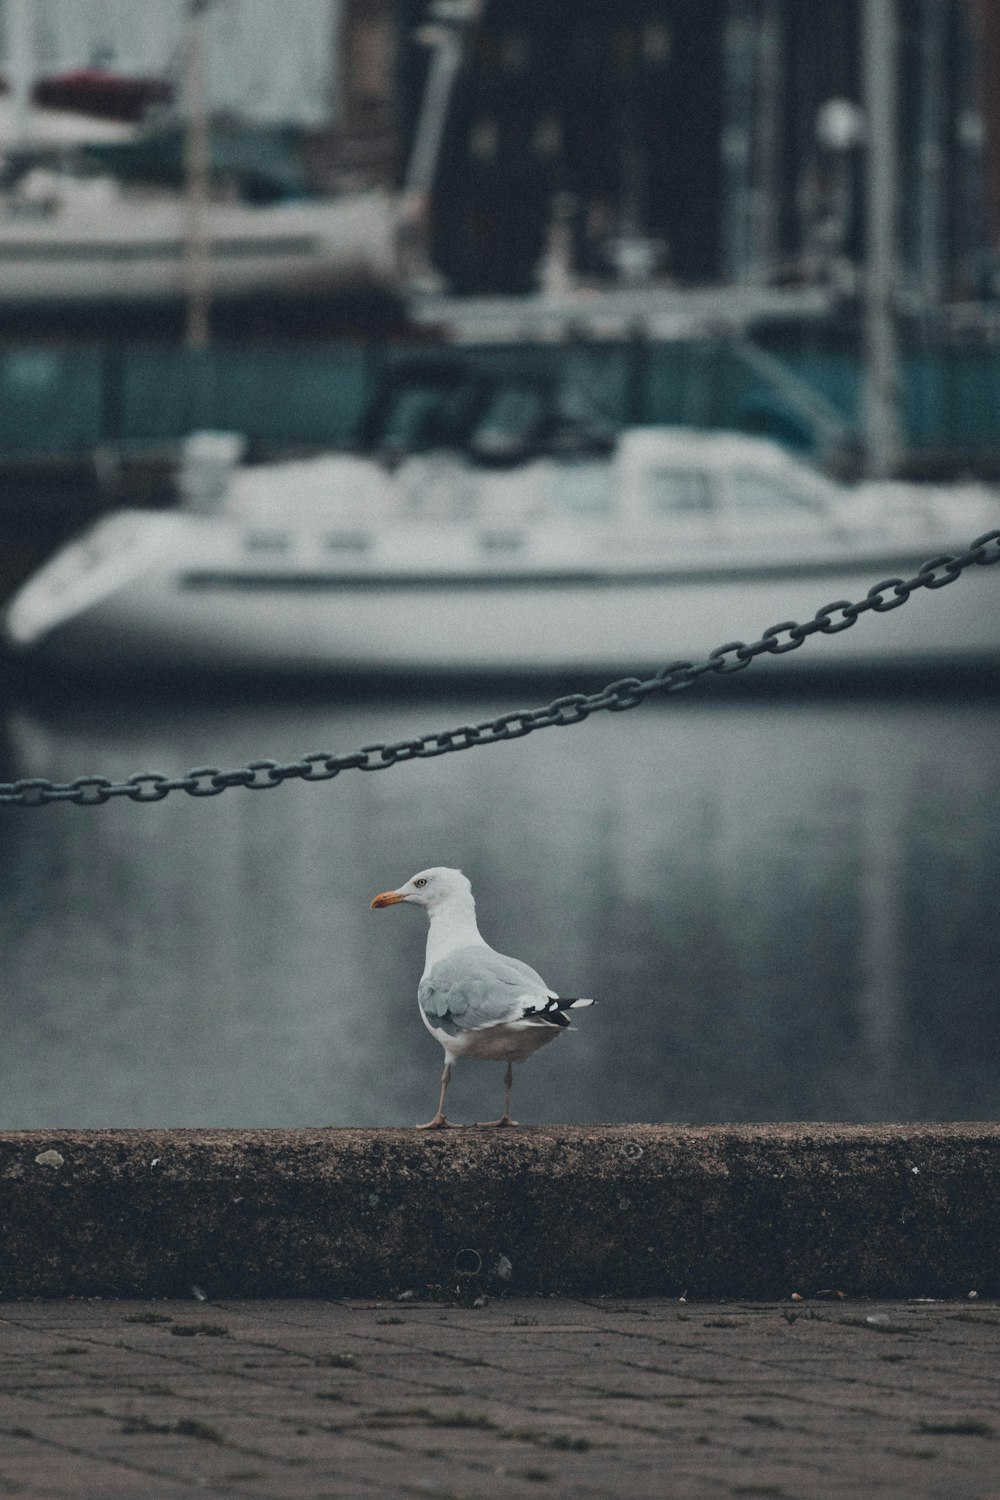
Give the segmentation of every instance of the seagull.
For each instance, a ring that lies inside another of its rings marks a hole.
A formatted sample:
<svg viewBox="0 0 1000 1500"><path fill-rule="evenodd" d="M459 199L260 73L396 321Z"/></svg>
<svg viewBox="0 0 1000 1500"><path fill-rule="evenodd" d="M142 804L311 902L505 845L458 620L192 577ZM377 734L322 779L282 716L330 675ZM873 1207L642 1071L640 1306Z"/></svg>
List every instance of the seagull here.
<svg viewBox="0 0 1000 1500"><path fill-rule="evenodd" d="M486 1123L503 1128L518 1124L509 1117L513 1062L521 1062L571 1025L565 1011L594 1004L593 998L559 998L529 965L490 948L479 932L471 883L459 869L436 867L421 871L398 889L378 894L370 904L374 910L405 902L425 909L429 923L424 971L417 990L422 1022L443 1048L445 1056L437 1113L419 1129L457 1128L444 1115L445 1099L455 1061L464 1056L506 1062L504 1108L502 1118Z"/></svg>

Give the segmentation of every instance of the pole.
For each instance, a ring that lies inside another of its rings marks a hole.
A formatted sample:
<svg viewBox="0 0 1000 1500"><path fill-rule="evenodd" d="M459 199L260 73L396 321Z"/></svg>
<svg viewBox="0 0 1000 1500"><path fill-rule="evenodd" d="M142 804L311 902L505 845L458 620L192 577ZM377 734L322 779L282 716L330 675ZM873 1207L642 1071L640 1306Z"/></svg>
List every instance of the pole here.
<svg viewBox="0 0 1000 1500"><path fill-rule="evenodd" d="M754 18L749 0L729 0L723 35L723 116L720 146L724 184L722 204L722 238L725 275L730 284L750 280L755 270L752 226L752 162L753 148L751 132L754 98L755 42Z"/></svg>
<svg viewBox="0 0 1000 1500"><path fill-rule="evenodd" d="M184 246L184 275L186 299L186 343L189 348L206 348L210 335L211 269L211 247L208 226L209 137L204 91L203 60L201 17L207 0L189 0L184 55L184 68L187 114L184 143L186 226Z"/></svg>
<svg viewBox="0 0 1000 1500"><path fill-rule="evenodd" d="M936 311L941 300L942 288L944 135L945 131L944 104L946 93L946 0L921 0L920 23L920 78L918 184L919 204L917 232L919 282L924 314Z"/></svg>
<svg viewBox="0 0 1000 1500"><path fill-rule="evenodd" d="M752 201L753 280L767 284L773 275L777 256L778 182L783 59L779 0L765 0L758 20L757 43L757 98Z"/></svg>
<svg viewBox="0 0 1000 1500"><path fill-rule="evenodd" d="M990 247L995 250L1000 246L1000 0L981 0L979 14L981 57L980 82L986 128L986 198L987 224Z"/></svg>
<svg viewBox="0 0 1000 1500"><path fill-rule="evenodd" d="M482 0L438 0L430 6L431 15L440 18L417 30L416 38L432 49L427 78L400 197L401 245L405 276L412 285L434 287L440 279L431 263L430 254L432 193L453 93L463 61L467 35L479 17Z"/></svg>
<svg viewBox="0 0 1000 1500"><path fill-rule="evenodd" d="M867 157L867 194L866 261L864 283L864 339L865 351L864 418L868 476L874 478L888 477L897 470L903 445L899 411L899 378L894 307L898 162L897 139L897 39L894 0L863 0L862 29L862 67L868 142Z"/></svg>
<svg viewBox="0 0 1000 1500"><path fill-rule="evenodd" d="M16 151L29 145L31 131L31 96L35 73L34 40L34 17L32 0L8 0L7 12L8 30L7 45L11 110L9 140L5 143L8 150Z"/></svg>

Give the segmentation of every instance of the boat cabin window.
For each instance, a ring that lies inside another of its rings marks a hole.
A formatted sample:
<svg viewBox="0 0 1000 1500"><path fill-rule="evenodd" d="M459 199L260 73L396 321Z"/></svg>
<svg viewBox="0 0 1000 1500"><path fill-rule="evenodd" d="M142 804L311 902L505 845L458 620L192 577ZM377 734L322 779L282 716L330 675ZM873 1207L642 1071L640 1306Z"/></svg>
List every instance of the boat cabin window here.
<svg viewBox="0 0 1000 1500"><path fill-rule="evenodd" d="M402 390L398 395L388 414L379 444L379 448L411 452L419 451L433 443L442 403L442 392L432 387L423 386Z"/></svg>
<svg viewBox="0 0 1000 1500"><path fill-rule="evenodd" d="M526 451L544 416L544 403L540 392L532 386L511 385L502 389L493 397L471 435L470 447L477 456L496 459L515 458Z"/></svg>
<svg viewBox="0 0 1000 1500"><path fill-rule="evenodd" d="M558 464L552 469L552 503L557 511L586 516L598 516L610 513L612 506L612 474L610 464L598 462Z"/></svg>
<svg viewBox="0 0 1000 1500"><path fill-rule="evenodd" d="M258 531L260 532L247 532L244 537L244 547L248 552L278 554L287 553L290 549L290 538L287 533Z"/></svg>
<svg viewBox="0 0 1000 1500"><path fill-rule="evenodd" d="M712 487L707 472L695 469L664 468L651 470L647 475L645 483L647 500L651 514L659 516L690 515L708 515L713 509Z"/></svg>
<svg viewBox="0 0 1000 1500"><path fill-rule="evenodd" d="M816 501L807 491L796 486L793 481L780 476L750 470L736 472L731 475L729 486L731 502L735 508L742 512L816 512Z"/></svg>
<svg viewBox="0 0 1000 1500"><path fill-rule="evenodd" d="M525 537L523 532L511 529L494 529L482 531L479 536L479 544L482 551L489 553L515 553L523 550L525 546Z"/></svg>
<svg viewBox="0 0 1000 1500"><path fill-rule="evenodd" d="M328 532L324 538L326 547L331 551L350 552L361 552L367 550L371 543L371 539L368 533L355 531Z"/></svg>

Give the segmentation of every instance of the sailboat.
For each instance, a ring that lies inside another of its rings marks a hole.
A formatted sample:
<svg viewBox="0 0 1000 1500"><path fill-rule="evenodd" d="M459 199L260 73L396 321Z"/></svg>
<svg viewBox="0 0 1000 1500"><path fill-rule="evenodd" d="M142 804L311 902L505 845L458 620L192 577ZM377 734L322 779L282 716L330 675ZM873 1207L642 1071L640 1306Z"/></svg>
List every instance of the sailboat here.
<svg viewBox="0 0 1000 1500"><path fill-rule="evenodd" d="M31 110L35 77L30 0L13 0L8 31L10 92L6 113L0 188L0 310L135 306L191 301L192 291L209 286L212 301L286 294L320 295L399 290L399 195L385 188L360 189L329 197L294 196L276 182L272 202L227 201L209 194L210 143L201 78L200 7L191 7L183 55L187 119L182 142L176 130L157 137L93 121L90 152L79 123L60 140L31 130L48 112ZM176 158L176 188L157 181L156 172L134 184L115 169L131 154L152 157L159 149L166 178L171 150ZM238 183L239 170L226 174Z"/></svg>

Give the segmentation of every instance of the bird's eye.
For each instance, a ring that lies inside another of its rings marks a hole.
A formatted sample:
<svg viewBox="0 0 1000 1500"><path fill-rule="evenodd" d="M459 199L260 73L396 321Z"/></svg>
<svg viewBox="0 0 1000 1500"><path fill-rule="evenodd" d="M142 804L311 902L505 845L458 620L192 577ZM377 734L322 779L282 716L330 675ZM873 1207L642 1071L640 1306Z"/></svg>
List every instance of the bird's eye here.
<svg viewBox="0 0 1000 1500"><path fill-rule="evenodd" d="M421 888L427 885L427 881L424 877L419 879L415 879L413 883L415 888Z"/></svg>

